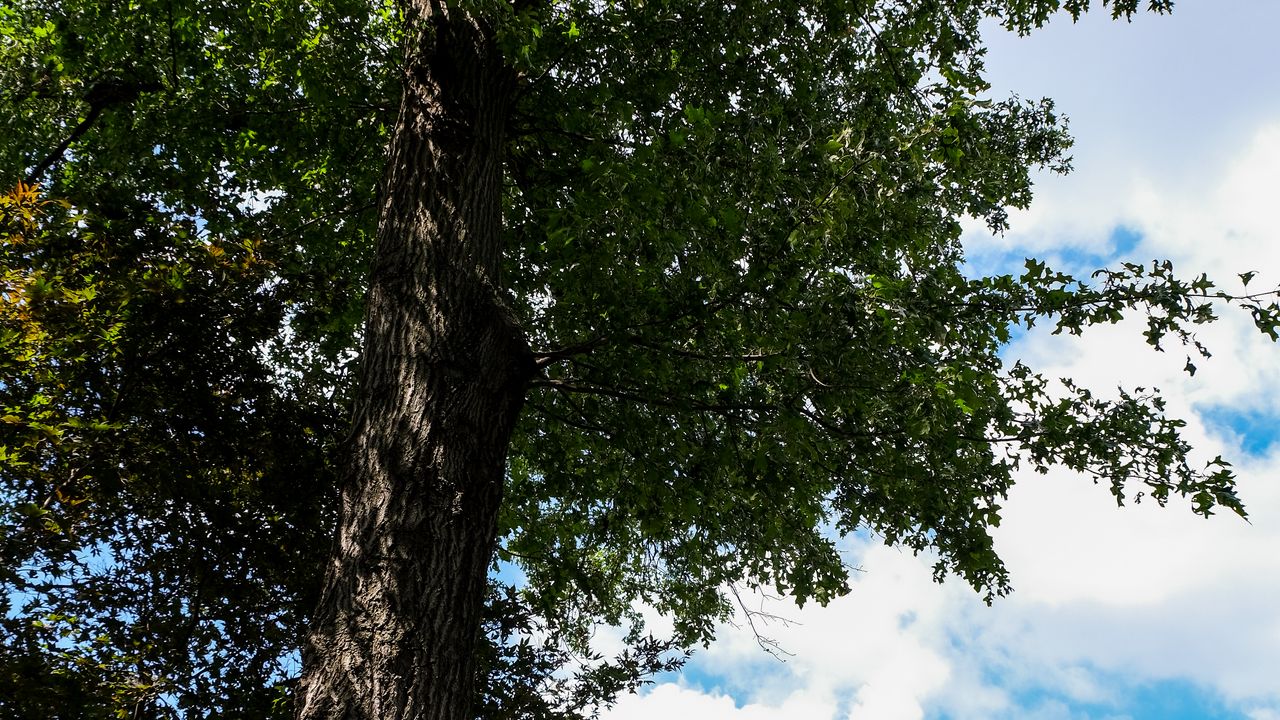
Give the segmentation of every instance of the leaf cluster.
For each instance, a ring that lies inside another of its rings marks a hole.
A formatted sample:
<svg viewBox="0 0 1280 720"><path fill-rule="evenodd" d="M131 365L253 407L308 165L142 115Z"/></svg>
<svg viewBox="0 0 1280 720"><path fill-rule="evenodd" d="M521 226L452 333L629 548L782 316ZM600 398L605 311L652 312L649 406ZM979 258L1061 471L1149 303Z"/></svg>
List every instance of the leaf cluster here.
<svg viewBox="0 0 1280 720"><path fill-rule="evenodd" d="M511 450L497 557L526 575L518 591L494 581L486 618L480 717L585 717L654 674L673 668L733 610L735 587L778 588L801 602L826 602L849 590L838 535L864 531L938 558L938 576L956 572L990 598L1009 588L990 535L1018 468L1070 467L1108 484L1118 500L1189 498L1196 512L1243 511L1226 461L1198 462L1154 389L1123 389L1105 395L1001 357L1013 333L1043 322L1070 334L1141 312L1155 349L1172 341L1205 356L1193 330L1236 304L1273 340L1280 329L1275 293L1231 294L1204 277L1182 280L1167 263L1127 264L1082 281L1029 260L1024 274L967 278L958 217L981 217L996 231L1031 200L1032 169L1068 170L1070 137L1051 101L992 97L984 78L981 21L993 17L1020 33L1088 9L1086 0L841 0L744 4L573 1L467 5L487 17L521 82L506 136L503 294L537 354L539 369ZM332 522L336 459L347 427L382 153L398 90L404 28L396 5L335 0L192 3L16 0L0 9L0 163L3 260L0 269L0 588L5 604L0 711L31 718L49 697L73 715L286 717L299 646ZM598 623L627 626L628 649L613 659L591 654L590 635ZM652 638L642 622L641 603L674 617L674 637ZM1102 3L1122 19L1140 10L1137 0Z"/></svg>

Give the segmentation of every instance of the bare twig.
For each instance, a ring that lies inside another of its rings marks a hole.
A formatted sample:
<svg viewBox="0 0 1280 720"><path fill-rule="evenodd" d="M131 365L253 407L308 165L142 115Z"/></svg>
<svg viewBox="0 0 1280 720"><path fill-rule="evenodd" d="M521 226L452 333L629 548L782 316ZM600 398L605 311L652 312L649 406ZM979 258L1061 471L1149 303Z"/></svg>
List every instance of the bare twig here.
<svg viewBox="0 0 1280 720"><path fill-rule="evenodd" d="M730 583L729 589L757 643L764 651L780 661L785 662L784 656L794 656L794 653L788 651L783 648L778 640L762 635L756 621L760 620L760 625L767 625L771 623L779 623L785 628L800 624L793 620L764 610L763 605L765 599L778 599L762 593L761 608L757 610L753 610L746 605L736 584Z"/></svg>

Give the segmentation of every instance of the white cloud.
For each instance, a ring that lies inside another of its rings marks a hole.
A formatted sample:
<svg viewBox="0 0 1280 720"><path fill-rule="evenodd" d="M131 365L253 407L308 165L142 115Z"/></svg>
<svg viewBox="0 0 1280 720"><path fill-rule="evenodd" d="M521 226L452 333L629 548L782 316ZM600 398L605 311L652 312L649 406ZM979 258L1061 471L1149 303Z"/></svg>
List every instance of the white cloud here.
<svg viewBox="0 0 1280 720"><path fill-rule="evenodd" d="M665 712L712 718L848 718L852 720L918 720L925 717L924 699L941 690L951 677L950 665L935 643L945 632L942 622L947 599L931 581L929 568L907 553L869 541L848 540L848 548L876 570L854 577L854 592L824 607L810 606L803 609L778 601L767 608L796 622L757 626L792 654L783 661L764 654L748 626L723 627L719 641L695 660L699 673L718 676L733 696L746 703L737 708L719 687L705 692L673 683L660 684L645 695L629 698L606 716L611 720L660 716ZM975 709L1003 703L989 693L972 701Z"/></svg>
<svg viewBox="0 0 1280 720"><path fill-rule="evenodd" d="M1280 116L1280 95L1268 78L1274 63L1272 30L1280 21L1280 3L1252 0L1182 0L1171 16L1140 15L1132 23L1112 22L1103 11L1087 14L1077 26L1061 16L1045 28L1023 39L993 28L988 32L990 77L996 96L1051 97L1068 117L1077 143L1072 152L1076 172L1066 177L1042 177L1032 209L1014 215L1014 231L1002 239L985 240L975 233L970 240L1047 255L1066 247L1106 252L1111 228L1134 221L1133 197L1154 177L1161 192L1190 197L1223 176L1223 168L1257 127Z"/></svg>
<svg viewBox="0 0 1280 720"><path fill-rule="evenodd" d="M700 720L789 720L800 718L819 720L833 717L836 707L830 699L798 692L775 705L752 703L738 706L730 695L718 693L706 693L671 683L663 683L643 694L624 697L606 716L611 720L651 720L655 718L696 718Z"/></svg>

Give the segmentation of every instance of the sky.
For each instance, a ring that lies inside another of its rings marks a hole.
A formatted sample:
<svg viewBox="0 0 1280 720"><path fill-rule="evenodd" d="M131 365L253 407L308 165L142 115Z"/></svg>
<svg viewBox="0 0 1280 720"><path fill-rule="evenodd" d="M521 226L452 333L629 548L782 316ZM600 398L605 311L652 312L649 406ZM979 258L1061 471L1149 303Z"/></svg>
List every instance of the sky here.
<svg viewBox="0 0 1280 720"><path fill-rule="evenodd" d="M1221 454L1234 461L1250 522L1232 516L1198 517L1186 503L1116 507L1108 491L1066 471L1023 476L1010 495L995 541L1010 570L1014 593L989 607L963 582L932 583L931 560L860 535L842 541L856 572L850 594L823 608L766 600L768 609L791 620L766 629L790 655L779 660L763 652L748 631L728 625L685 669L619 701L605 720L690 717L700 720L870 720L967 719L1090 720L1214 718L1280 720L1280 441L1280 347L1257 334L1246 315L1222 310L1223 319L1199 334L1215 355L1188 378L1183 352L1154 353L1144 344L1138 319L1066 339L1033 330L1005 350L1006 360L1021 359L1048 376L1070 376L1096 389L1155 385L1164 391L1171 413L1187 419L1186 437L1205 461ZM1280 3L1273 0L1179 0L1173 16L1141 16L1126 24L1095 13L1074 26L1065 16L1027 39L991 29L988 62L994 95L1051 96L1071 120L1075 172L1066 177L1042 177L1032 209L1013 213L1010 232L993 238L974 223L964 239L973 268L1006 270L1032 255L1066 270L1166 257L1187 273L1204 271L1230 289L1239 289L1237 273L1259 271L1250 288L1280 285L1280 228L1274 221L1280 190L1280 83L1275 79Z"/></svg>

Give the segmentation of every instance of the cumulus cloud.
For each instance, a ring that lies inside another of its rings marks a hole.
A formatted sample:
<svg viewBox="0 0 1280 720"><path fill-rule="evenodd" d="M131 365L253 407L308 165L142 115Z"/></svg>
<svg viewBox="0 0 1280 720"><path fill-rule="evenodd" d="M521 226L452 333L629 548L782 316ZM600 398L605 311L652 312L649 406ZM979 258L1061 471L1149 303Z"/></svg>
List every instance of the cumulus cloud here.
<svg viewBox="0 0 1280 720"><path fill-rule="evenodd" d="M643 696L630 696L623 698L607 717L611 720L651 720L655 718L697 718L701 720L790 720L794 718L831 718L836 708L830 699L804 692L797 692L776 705L752 703L739 706L728 694L703 692L671 683L666 683L658 686Z"/></svg>
<svg viewBox="0 0 1280 720"><path fill-rule="evenodd" d="M1259 127L1280 118L1280 95L1262 79L1274 64L1272 31L1280 21L1280 4L1249 0L1181 1L1172 16L1139 15L1132 23L1114 22L1098 11L1085 16L1077 26L1060 14L1049 26L1023 39L990 26L987 35L990 47L989 74L994 96L1050 97L1070 120L1075 172L1065 177L1041 176L1034 206L1013 216L1013 232L998 238L970 237L972 250L997 249L1024 251L1048 257L1069 248L1104 254L1112 250L1111 230L1137 222L1133 197L1145 188L1159 188L1160 194L1198 202L1200 194L1219 183L1226 167L1237 160L1243 143Z"/></svg>

